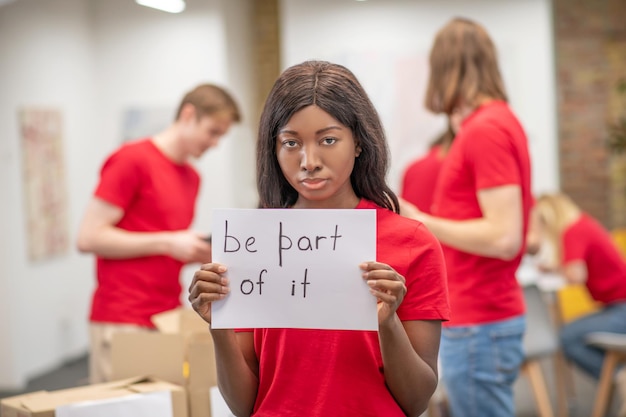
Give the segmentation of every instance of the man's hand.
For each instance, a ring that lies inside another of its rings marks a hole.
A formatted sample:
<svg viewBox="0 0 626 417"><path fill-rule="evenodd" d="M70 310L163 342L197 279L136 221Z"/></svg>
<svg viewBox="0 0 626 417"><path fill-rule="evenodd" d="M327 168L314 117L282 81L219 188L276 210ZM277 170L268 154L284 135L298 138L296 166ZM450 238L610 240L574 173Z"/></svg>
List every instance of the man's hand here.
<svg viewBox="0 0 626 417"><path fill-rule="evenodd" d="M207 263L211 262L211 244L206 241L207 236L190 230L185 230L183 231L171 232L168 240L169 244L168 255L184 263Z"/></svg>

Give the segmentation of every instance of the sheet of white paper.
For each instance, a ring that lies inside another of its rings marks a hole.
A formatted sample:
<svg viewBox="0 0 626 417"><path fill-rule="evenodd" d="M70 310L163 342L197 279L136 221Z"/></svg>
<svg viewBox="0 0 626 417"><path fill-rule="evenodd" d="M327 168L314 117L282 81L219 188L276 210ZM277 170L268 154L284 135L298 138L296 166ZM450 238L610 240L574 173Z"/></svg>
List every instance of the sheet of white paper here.
<svg viewBox="0 0 626 417"><path fill-rule="evenodd" d="M87 401L70 404L57 407L55 411L55 417L109 417L113 416L118 417L173 417L171 395L169 391L158 391L149 393L133 394L122 397L93 401Z"/></svg>
<svg viewBox="0 0 626 417"><path fill-rule="evenodd" d="M211 417L235 417L230 410L223 397L220 392L218 387L215 386L210 388L211 415Z"/></svg>
<svg viewBox="0 0 626 417"><path fill-rule="evenodd" d="M226 298L212 304L212 328L303 328L359 330L377 330L377 317L376 302L363 278L359 264L365 261L374 261L376 254L376 210L284 209L216 209L213 214L212 242L213 246L212 259L229 267L226 275L230 280L230 292Z"/></svg>

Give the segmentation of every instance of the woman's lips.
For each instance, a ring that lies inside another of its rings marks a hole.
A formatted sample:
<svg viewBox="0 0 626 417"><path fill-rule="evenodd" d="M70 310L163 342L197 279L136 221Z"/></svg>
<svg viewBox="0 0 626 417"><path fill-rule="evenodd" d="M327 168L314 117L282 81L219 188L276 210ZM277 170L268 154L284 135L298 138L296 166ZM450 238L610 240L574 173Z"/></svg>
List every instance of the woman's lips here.
<svg viewBox="0 0 626 417"><path fill-rule="evenodd" d="M301 181L302 185L306 188L312 190L317 190L321 188L325 185L327 180L326 179L316 178L312 178L308 179L305 179Z"/></svg>

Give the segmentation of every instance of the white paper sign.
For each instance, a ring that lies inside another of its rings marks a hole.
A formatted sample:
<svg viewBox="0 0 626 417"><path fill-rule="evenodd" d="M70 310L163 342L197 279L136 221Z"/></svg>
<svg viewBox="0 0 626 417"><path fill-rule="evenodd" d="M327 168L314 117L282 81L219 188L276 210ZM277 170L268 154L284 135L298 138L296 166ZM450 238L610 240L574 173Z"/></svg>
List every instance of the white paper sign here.
<svg viewBox="0 0 626 417"><path fill-rule="evenodd" d="M226 275L230 280L230 292L226 298L212 304L212 328L293 328L367 330L378 330L376 300L363 278L359 264L366 261L374 261L376 253L376 210L284 209L220 209L214 211L212 233L213 261L228 266Z"/></svg>
<svg viewBox="0 0 626 417"><path fill-rule="evenodd" d="M55 414L56 417L109 417L113 416L118 417L173 417L171 395L169 391L158 391L149 393L135 394L115 398L74 403L56 407Z"/></svg>

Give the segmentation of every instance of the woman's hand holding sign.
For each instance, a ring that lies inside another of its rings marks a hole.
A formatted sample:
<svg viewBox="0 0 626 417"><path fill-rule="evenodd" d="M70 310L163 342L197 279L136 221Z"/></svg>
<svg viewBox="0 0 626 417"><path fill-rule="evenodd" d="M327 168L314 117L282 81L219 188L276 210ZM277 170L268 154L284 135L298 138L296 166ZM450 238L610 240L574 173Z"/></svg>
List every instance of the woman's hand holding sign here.
<svg viewBox="0 0 626 417"><path fill-rule="evenodd" d="M363 277L366 281L372 294L377 297L378 302L378 317L379 325L383 324L393 318L404 297L407 292L406 281L404 277L396 272L392 267L386 264L377 262L366 262L359 265L363 272Z"/></svg>
<svg viewBox="0 0 626 417"><path fill-rule="evenodd" d="M193 279L190 285L188 298L193 308L206 322L211 323L211 302L223 299L230 291L228 278L221 276L227 270L226 266L216 263L208 263L202 265L200 269L195 272Z"/></svg>

